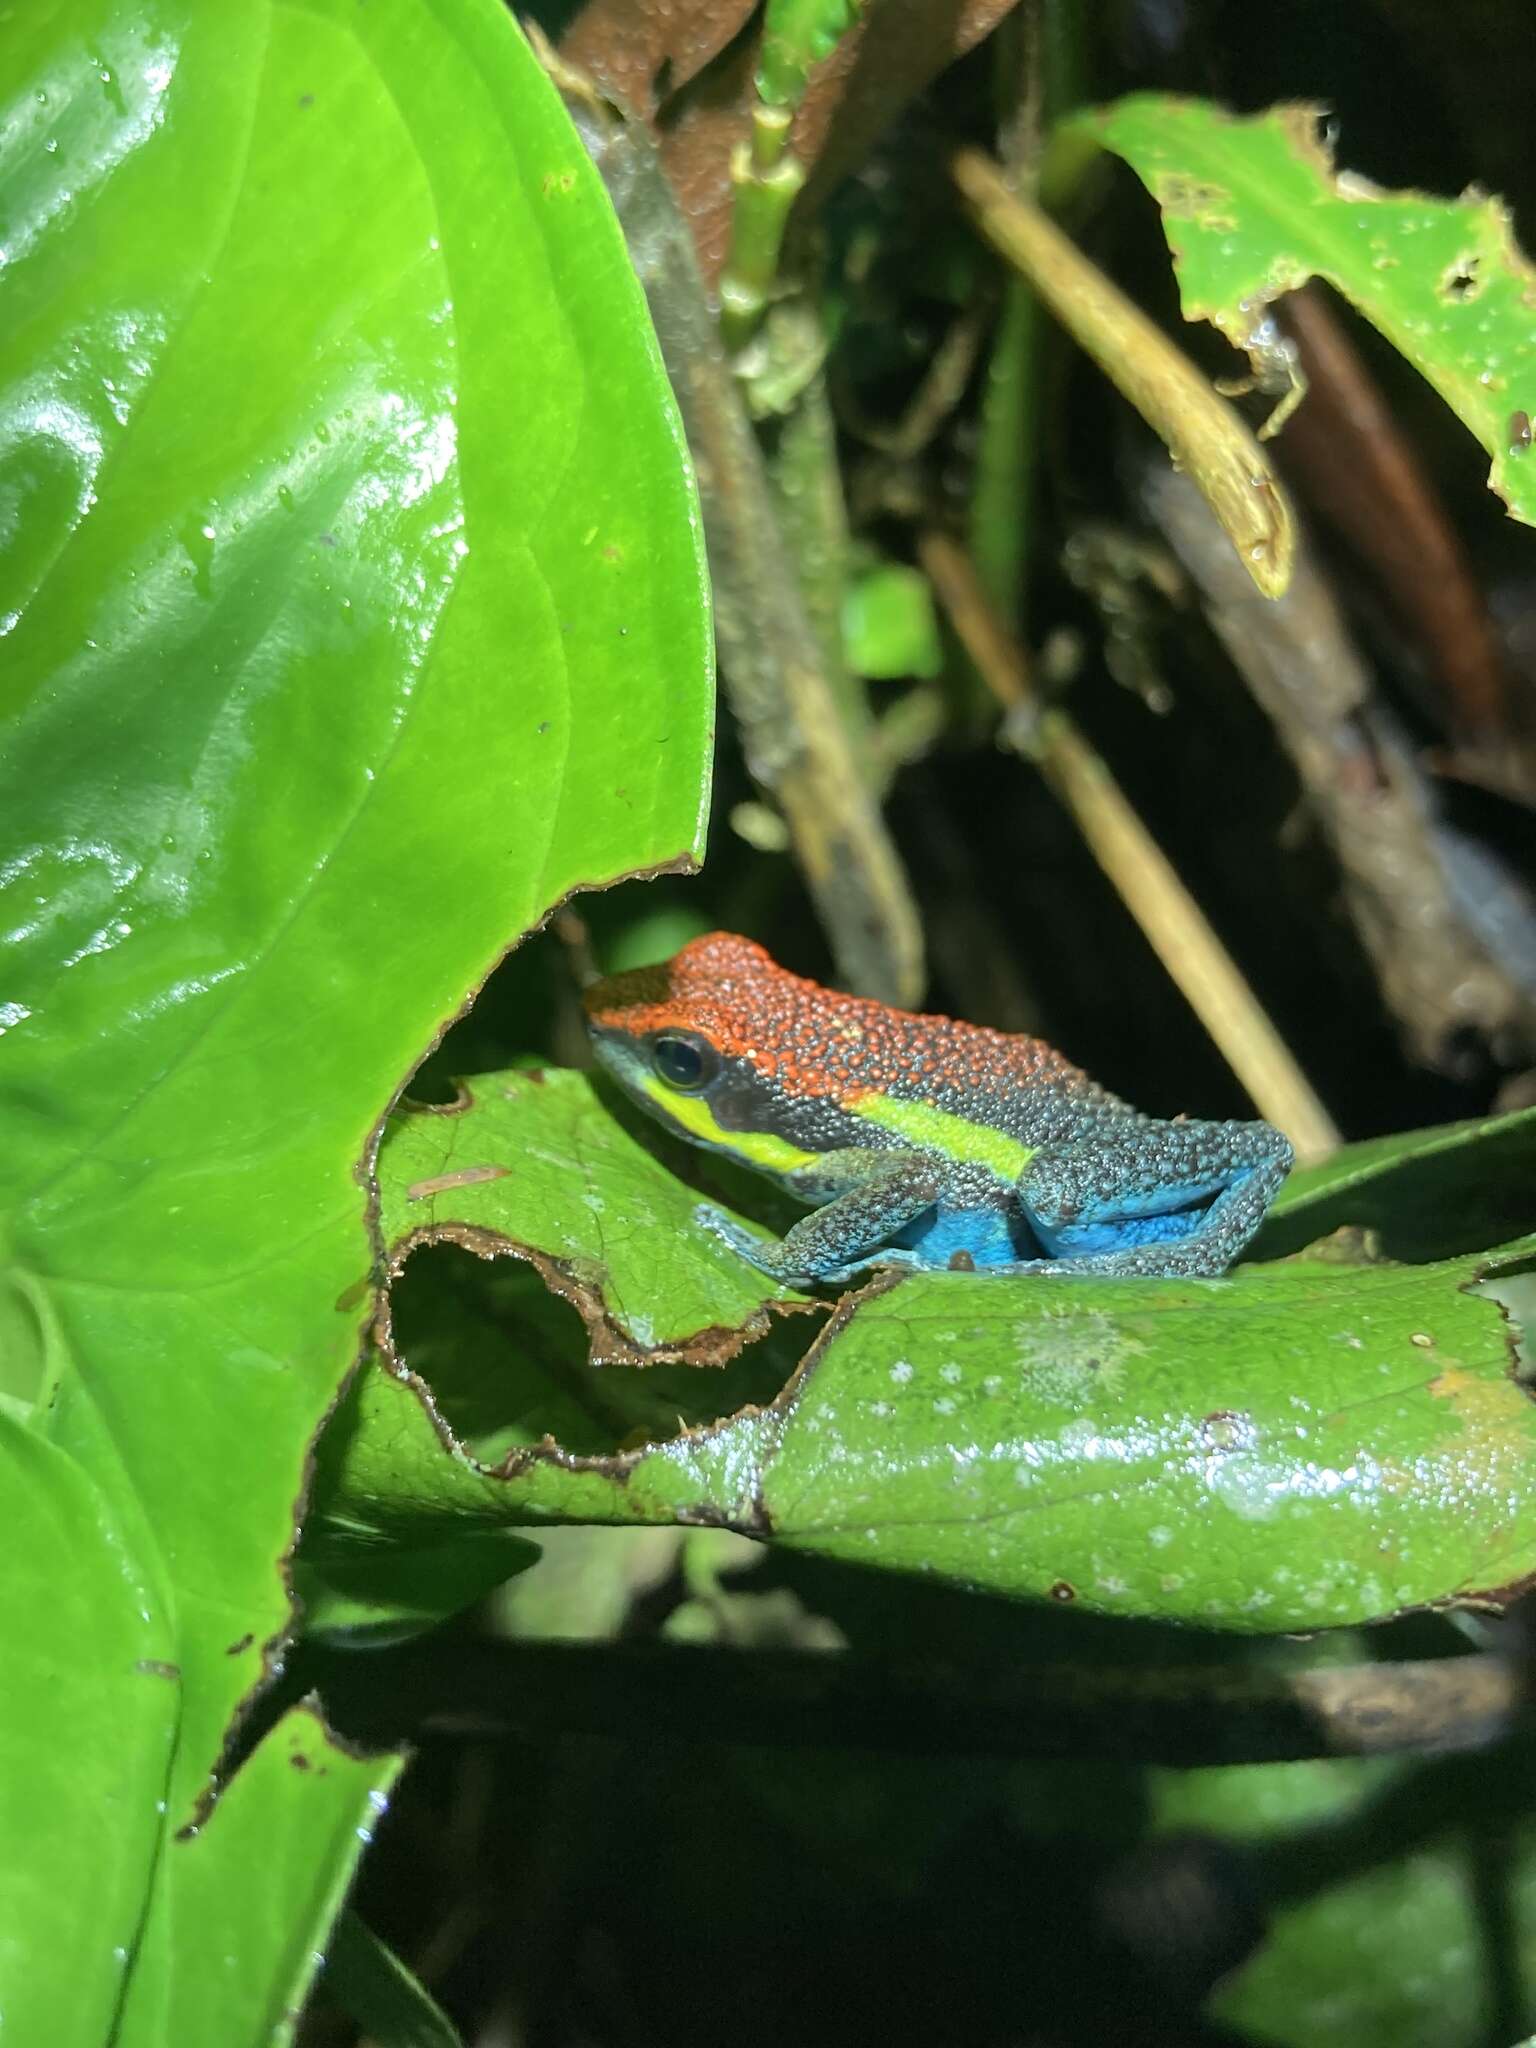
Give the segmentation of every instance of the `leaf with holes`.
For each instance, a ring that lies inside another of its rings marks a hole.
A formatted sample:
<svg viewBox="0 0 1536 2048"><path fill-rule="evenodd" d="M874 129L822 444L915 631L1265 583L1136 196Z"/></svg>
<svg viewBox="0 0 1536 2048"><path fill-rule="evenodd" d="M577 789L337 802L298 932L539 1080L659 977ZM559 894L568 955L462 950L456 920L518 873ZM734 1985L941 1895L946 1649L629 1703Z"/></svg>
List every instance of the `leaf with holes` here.
<svg viewBox="0 0 1536 2048"><path fill-rule="evenodd" d="M1013 1282L962 1274L917 1276L845 1304L777 1400L625 1451L576 1453L529 1428L492 1469L445 1445L428 1390L375 1369L356 1388L344 1427L323 1449L320 1503L327 1520L424 1536L443 1521L713 1522L831 1556L1101 1612L1268 1633L1353 1625L1416 1607L1501 1596L1536 1572L1536 1404L1512 1376L1508 1334L1497 1303L1465 1290L1484 1260L1417 1268L1352 1268L1302 1261L1246 1270L1223 1282Z"/></svg>
<svg viewBox="0 0 1536 2048"><path fill-rule="evenodd" d="M1498 1254L1420 1265L1348 1265L1321 1257L1242 1267L1223 1280L1137 1282L930 1273L847 1297L778 1397L715 1420L657 1431L633 1449L582 1428L579 1363L529 1399L527 1302L472 1331L454 1383L437 1386L430 1349L416 1357L425 1382L368 1373L322 1455L327 1518L424 1534L443 1521L710 1521L832 1556L1099 1611L1266 1632L1350 1625L1413 1607L1495 1595L1536 1573L1536 1404L1513 1377L1509 1333L1499 1304L1468 1289ZM391 1241L401 1241L414 1192L402 1177L427 1164L444 1170L413 1185L437 1231L525 1241L541 1204L569 1232L559 1255L601 1293L605 1259L623 1257L623 1315L643 1326L678 1286L721 1288L748 1270L688 1221L693 1199L605 1113L586 1081L554 1075L481 1078L470 1110L398 1123L380 1162ZM1467 1133L1419 1133L1421 1171L1475 1157L1522 1189L1510 1161L1528 1139L1529 1119L1507 1119ZM521 1400L516 1429L455 1439L444 1391L463 1414L466 1371L489 1406ZM1397 1164L1364 1147L1352 1180L1348 1160L1327 1170L1350 1221L1350 1195L1385 1201L1374 1175Z"/></svg>
<svg viewBox="0 0 1536 2048"><path fill-rule="evenodd" d="M391 1120L379 1153L380 1231L395 1271L421 1243L450 1241L492 1254L505 1251L533 1260L550 1284L576 1306L591 1330L594 1362L641 1364L671 1359L720 1364L768 1327L768 1308L806 1305L806 1297L781 1288L721 1248L692 1222L699 1195L663 1165L646 1126L643 1142L584 1074L552 1070L482 1076L465 1083L461 1104L445 1110L405 1107Z"/></svg>
<svg viewBox="0 0 1536 2048"><path fill-rule="evenodd" d="M1388 192L1334 166L1329 148L1318 137L1321 108L1297 104L1239 117L1200 100L1138 93L1063 124L1064 137L1109 149L1126 160L1158 202L1177 269L1184 317L1211 321L1264 372L1274 349L1263 328L1270 303L1316 276L1340 291L1435 388L1493 459L1489 483L1518 519L1536 524L1536 468L1527 416L1536 408L1536 273L1516 243L1507 206L1495 198L1472 194L1451 201L1410 190Z"/></svg>

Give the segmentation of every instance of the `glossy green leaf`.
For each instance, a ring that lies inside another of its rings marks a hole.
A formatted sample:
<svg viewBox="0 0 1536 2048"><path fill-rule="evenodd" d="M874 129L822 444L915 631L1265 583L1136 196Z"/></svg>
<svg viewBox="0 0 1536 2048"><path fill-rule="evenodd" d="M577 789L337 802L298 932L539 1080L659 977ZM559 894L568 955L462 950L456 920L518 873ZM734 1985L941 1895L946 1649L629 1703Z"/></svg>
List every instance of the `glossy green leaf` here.
<svg viewBox="0 0 1536 2048"><path fill-rule="evenodd" d="M292 1924L314 1946L261 1817L309 1842L309 1898L332 1897L354 1797L343 1770L317 1767L287 1806L236 1781L198 1837L207 1880L181 1890L170 1834L186 1822L289 1614L283 1575L311 1441L359 1344L370 1255L359 1170L393 1091L505 947L570 889L698 854L710 737L709 642L696 514L675 416L616 224L559 103L498 0L256 0L40 0L0 21L1 134L0 555L0 1244L10 1396L46 1389L38 1440L81 1475L73 1491L123 1547L122 1616L102 1613L75 1652L147 1632L181 1683L175 1752L148 1772L144 1739L90 1745L69 1758L77 1801L157 1814L154 1829L123 1829L151 1907L128 1927L122 2041L231 2041L287 1968L276 1947L245 1950L267 1974L227 2027L196 2005L185 1963L213 1919ZM59 1997L55 2043L103 2039L74 1994L104 1926L82 1908L68 1932L11 1926ZM25 1774L57 1728L49 1694L21 1692L0 1772ZM39 1884L70 1898L64 1815L26 1846ZM34 1588L40 1645L88 1563L60 1548L56 1600ZM12 1456L5 1498L28 1482Z"/></svg>
<svg viewBox="0 0 1536 2048"><path fill-rule="evenodd" d="M209 1822L195 1833L166 1840L156 1883L155 1910L134 1958L128 2003L110 2040L137 2043L288 2043L325 1949L329 1930L382 1815L402 1764L398 1755L359 1756L335 1741L308 1703L286 1713L236 1773ZM42 2038L61 2039L58 2024Z"/></svg>
<svg viewBox="0 0 1536 2048"><path fill-rule="evenodd" d="M0 1468L4 1474L6 1568L0 1579L0 1633L6 1660L4 1758L0 1770L0 1963L0 1997L6 2029L19 2041L105 2042L123 1990L129 1957L142 1916L145 1872L157 1848L162 1822L157 1810L175 1743L180 1690L173 1637L159 1599L107 1499L75 1461L7 1418L0 1417ZM116 1764L109 1783L92 1761L107 1756ZM94 1936L85 1954L76 1943L82 1923Z"/></svg>
<svg viewBox="0 0 1536 2048"><path fill-rule="evenodd" d="M1536 1540L1520 1528L1536 1485L1536 1404L1511 1380L1508 1339L1497 1306L1459 1291L1477 1267L1353 1269L1294 1263L1198 1283L1042 1284L1025 1303L1008 1283L948 1274L892 1289L829 1339L798 1394L761 1486L770 1525L798 1545L1114 1612L1265 1631L1341 1625L1505 1585L1536 1570Z"/></svg>
<svg viewBox="0 0 1536 2048"><path fill-rule="evenodd" d="M362 1382L326 1469L328 1513L377 1521L455 1516L636 1522L700 1518L830 1555L1098 1611L1262 1631L1339 1626L1503 1588L1536 1571L1536 1404L1514 1380L1508 1329L1496 1302L1466 1290L1490 1261L1474 1257L1419 1266L1302 1260L1242 1268L1224 1280L1118 1282L917 1275L846 1301L777 1401L617 1456L545 1443L535 1414L502 1444L495 1471L444 1448L417 1388L375 1372ZM511 1242L518 1185L558 1188L572 1227L597 1233L562 1243L563 1274L579 1259L592 1323L612 1283L630 1323L649 1327L650 1304L687 1274L747 1269L687 1221L693 1199L605 1113L580 1076L483 1077L468 1109L398 1122L380 1160L388 1241L404 1243L412 1200L431 1205L430 1228L492 1251ZM516 1312L503 1332L487 1326L478 1377L488 1389L510 1372L497 1353L518 1338ZM1460 1160L1477 1139L1430 1132L1417 1140L1424 1161ZM1501 1171L1525 1119L1488 1126L1480 1141ZM413 1188L400 1180L426 1163L444 1169ZM1334 1186L1350 1186L1348 1164L1334 1164ZM411 1149L430 1131L431 1158Z"/></svg>
<svg viewBox="0 0 1536 2048"><path fill-rule="evenodd" d="M1536 1403L1510 1378L1507 1333L1496 1303L1461 1291L1479 1267L1468 1261L1417 1269L1284 1265L1218 1283L1111 1283L1091 1298L1060 1282L1015 1283L955 1274L906 1279L837 1324L778 1403L623 1455L578 1455L536 1444L510 1453L494 1473L445 1448L417 1389L376 1369L366 1375L320 1501L327 1513L381 1522L459 1520L658 1522L705 1519L825 1554L1098 1611L1265 1632L1350 1625L1421 1605L1492 1594L1536 1573Z"/></svg>
<svg viewBox="0 0 1536 2048"><path fill-rule="evenodd" d="M1437 390L1493 459L1489 483L1518 519L1536 524L1536 458L1511 419L1536 404L1536 337L1530 319L1536 276L1515 241L1509 211L1499 199L1473 194L1454 200L1378 188L1350 172L1338 173L1318 132L1322 109L1301 103L1237 117L1205 102L1159 94L1136 94L1065 124L1064 134L1096 143L1125 158L1158 202L1175 261L1185 317L1210 321L1265 368L1272 367L1274 339L1262 332L1268 304L1316 275L1344 295Z"/></svg>

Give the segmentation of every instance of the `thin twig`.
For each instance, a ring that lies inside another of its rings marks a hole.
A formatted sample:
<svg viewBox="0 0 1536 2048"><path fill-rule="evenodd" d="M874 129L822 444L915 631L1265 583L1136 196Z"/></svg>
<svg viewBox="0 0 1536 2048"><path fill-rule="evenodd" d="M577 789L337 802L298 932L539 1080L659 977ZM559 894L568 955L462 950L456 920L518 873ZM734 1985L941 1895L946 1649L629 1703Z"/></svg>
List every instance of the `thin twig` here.
<svg viewBox="0 0 1536 2048"><path fill-rule="evenodd" d="M784 815L797 861L827 934L843 981L859 992L910 1008L923 986L922 935L910 887L836 700L770 491L762 458L707 303L691 238L646 132L547 51L541 57L564 95L573 120L609 191L650 310L697 472L711 572L723 679L750 771Z"/></svg>
<svg viewBox="0 0 1536 2048"><path fill-rule="evenodd" d="M1337 1128L1217 935L1095 751L1066 712L1041 707L1023 650L998 620L966 551L948 536L931 530L918 543L921 562L972 661L1006 714L1005 734L1034 762L1072 815L1096 859L1261 1113L1287 1134L1303 1162L1324 1157L1340 1142Z"/></svg>
<svg viewBox="0 0 1536 2048"><path fill-rule="evenodd" d="M1256 584L1266 596L1277 596L1287 587L1294 541L1294 523L1287 495L1258 443L1239 417L1173 343L1061 232L1041 209L1010 189L1001 169L980 150L965 147L952 158L952 174L979 231L1022 274L1067 329L1161 437L1181 468L1200 486Z"/></svg>

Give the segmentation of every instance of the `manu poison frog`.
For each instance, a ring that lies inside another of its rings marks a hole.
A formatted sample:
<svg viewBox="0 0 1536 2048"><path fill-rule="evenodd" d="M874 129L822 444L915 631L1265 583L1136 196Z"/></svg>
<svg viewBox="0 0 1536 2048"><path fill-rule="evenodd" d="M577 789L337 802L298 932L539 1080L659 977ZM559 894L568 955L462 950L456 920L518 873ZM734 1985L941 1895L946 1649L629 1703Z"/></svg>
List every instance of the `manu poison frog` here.
<svg viewBox="0 0 1536 2048"><path fill-rule="evenodd" d="M597 1058L645 1109L675 1133L765 1174L813 1210L777 1242L752 1234L707 1204L694 1220L780 1282L840 1281L877 1264L1022 1274L1220 1275L1252 1236L1292 1162L1292 1146L1270 1124L1152 1119L1116 1099L1043 1042L840 994L784 971L754 941L720 932L694 939L669 962L603 980L585 994Z"/></svg>

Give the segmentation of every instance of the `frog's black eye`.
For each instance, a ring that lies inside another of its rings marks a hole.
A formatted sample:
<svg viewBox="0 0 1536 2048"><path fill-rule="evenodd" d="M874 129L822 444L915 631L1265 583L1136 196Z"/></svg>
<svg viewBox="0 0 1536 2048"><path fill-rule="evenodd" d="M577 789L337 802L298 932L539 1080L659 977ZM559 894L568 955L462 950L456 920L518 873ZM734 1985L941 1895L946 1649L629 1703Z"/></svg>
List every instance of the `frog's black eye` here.
<svg viewBox="0 0 1536 2048"><path fill-rule="evenodd" d="M681 1092L695 1092L702 1088L714 1077L718 1063L714 1048L706 1041L692 1035L670 1032L659 1034L652 1039L650 1048L652 1063L659 1077L671 1087Z"/></svg>

